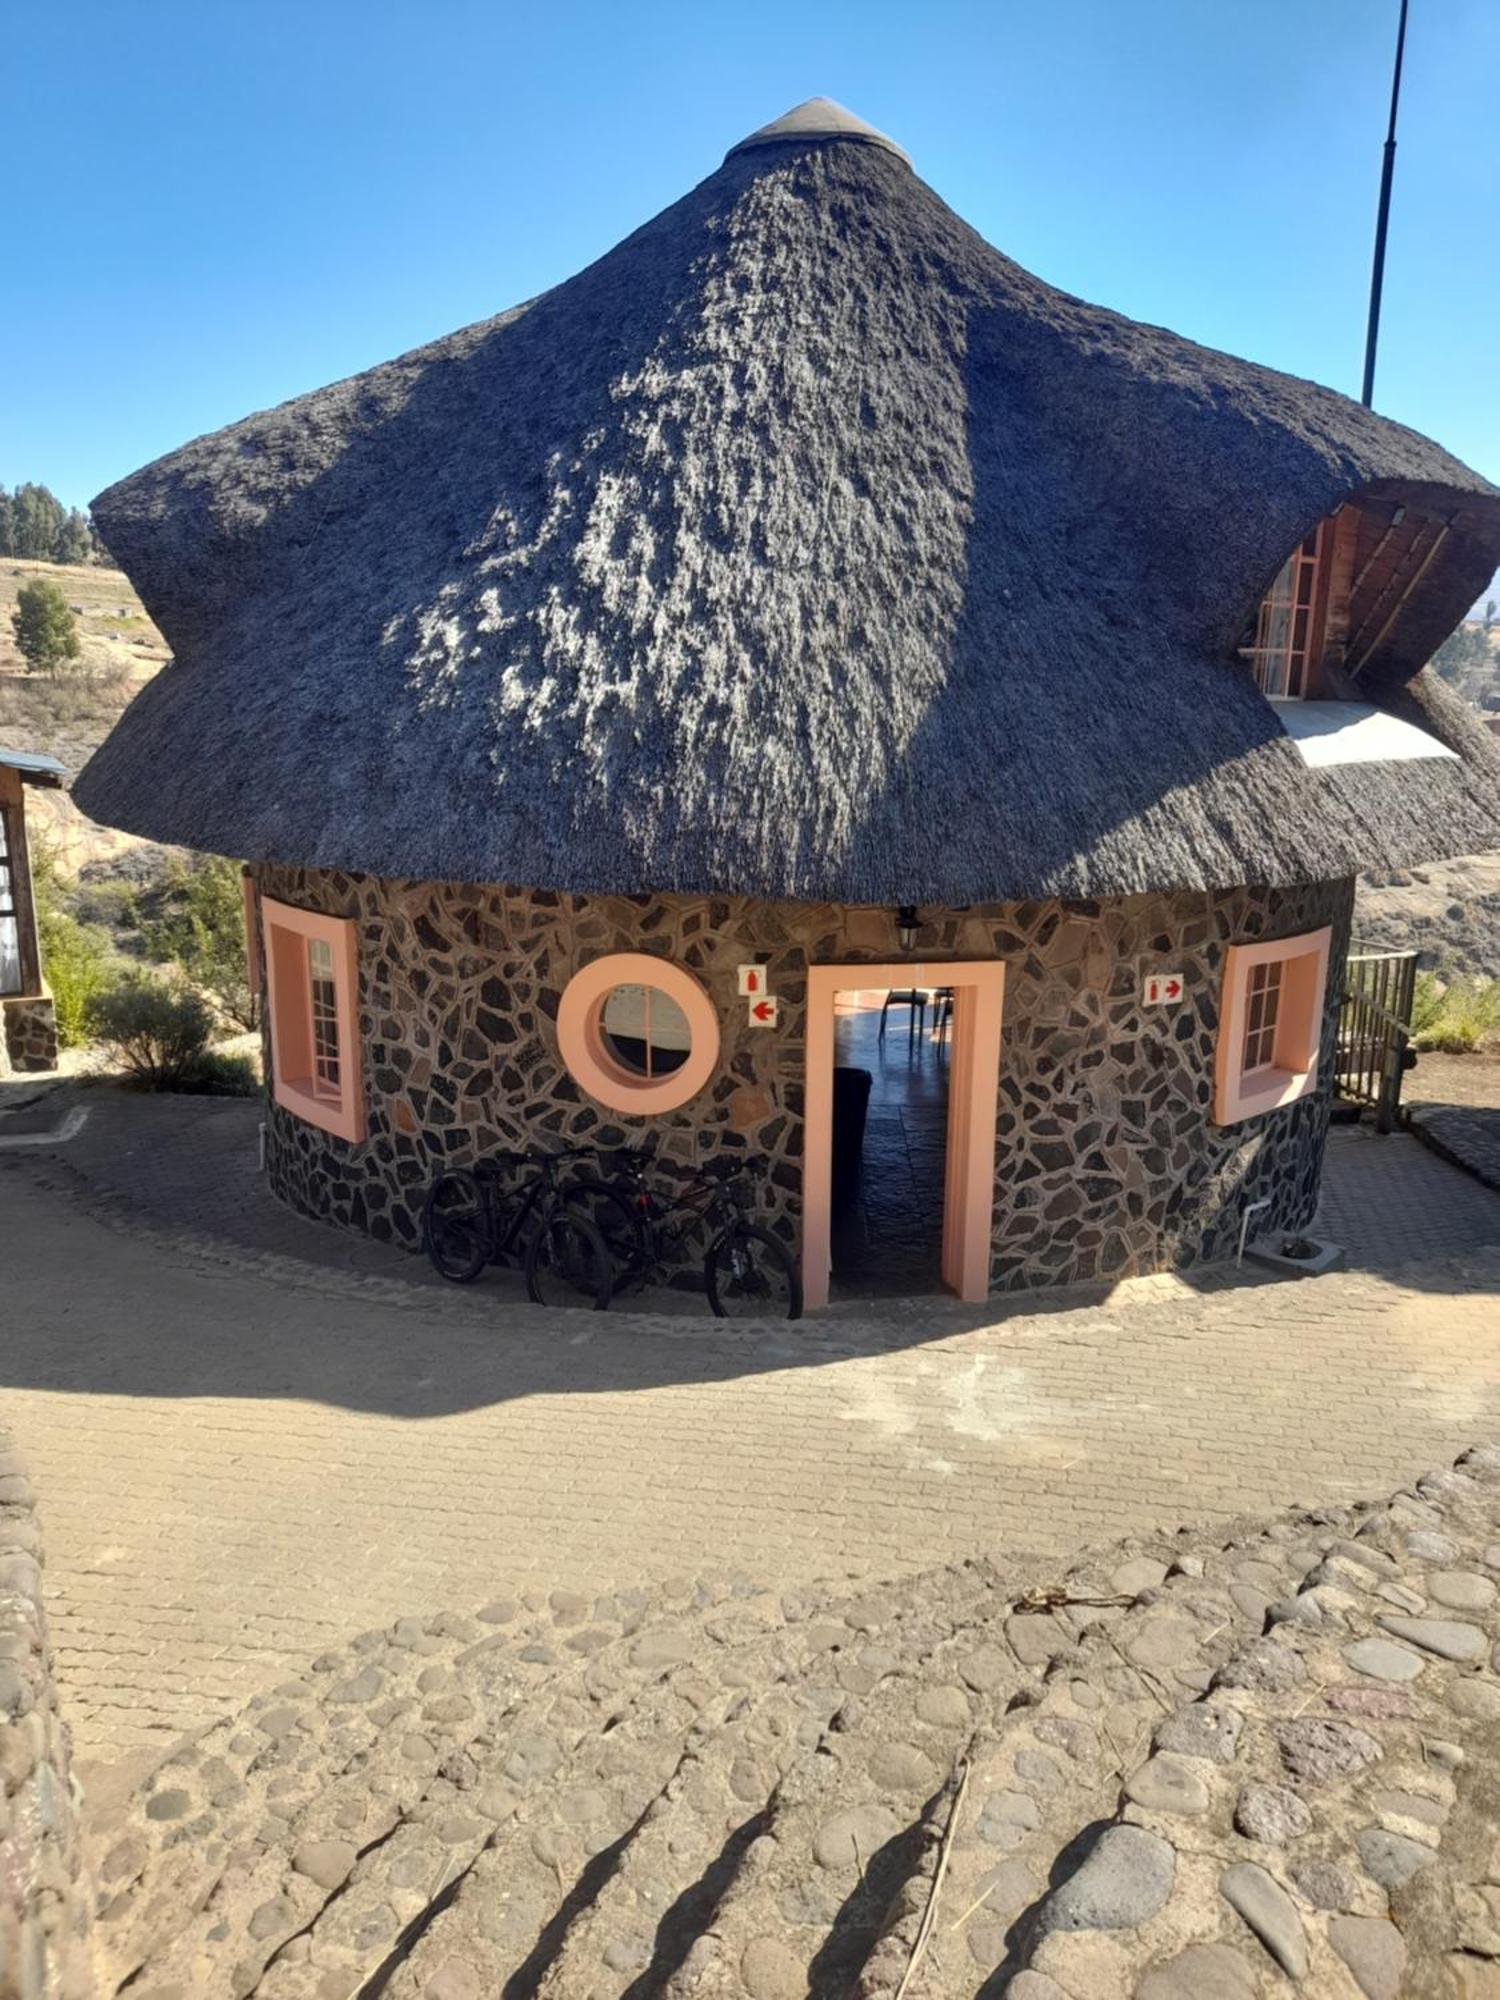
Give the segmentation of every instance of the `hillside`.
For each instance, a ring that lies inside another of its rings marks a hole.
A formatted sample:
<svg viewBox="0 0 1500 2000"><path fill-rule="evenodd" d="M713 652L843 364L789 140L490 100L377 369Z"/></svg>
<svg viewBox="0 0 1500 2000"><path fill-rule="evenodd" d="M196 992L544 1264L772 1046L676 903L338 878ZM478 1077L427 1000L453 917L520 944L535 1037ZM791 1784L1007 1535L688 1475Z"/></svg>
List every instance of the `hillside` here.
<svg viewBox="0 0 1500 2000"><path fill-rule="evenodd" d="M1425 968L1482 977L1500 977L1500 852L1434 863L1383 877L1359 878L1355 926L1356 947L1379 951L1416 950Z"/></svg>
<svg viewBox="0 0 1500 2000"><path fill-rule="evenodd" d="M168 649L122 572L110 568L58 565L5 557L0 560L0 745L55 754L75 776L139 689L166 662ZM20 587L36 576L57 582L75 613L84 651L77 671L56 678L28 673L14 642L11 617ZM31 821L70 875L91 862L114 860L140 843L94 824L75 809L66 793L36 789L31 796Z"/></svg>

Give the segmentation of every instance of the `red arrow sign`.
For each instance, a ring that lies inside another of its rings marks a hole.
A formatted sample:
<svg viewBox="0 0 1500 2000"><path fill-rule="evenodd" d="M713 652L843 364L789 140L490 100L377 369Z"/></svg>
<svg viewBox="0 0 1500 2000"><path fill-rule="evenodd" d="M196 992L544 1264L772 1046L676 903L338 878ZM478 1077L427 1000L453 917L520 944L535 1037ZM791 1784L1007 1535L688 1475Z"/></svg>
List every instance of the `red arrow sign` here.
<svg viewBox="0 0 1500 2000"><path fill-rule="evenodd" d="M772 1019L775 1011L774 1004L766 1000L762 1000L751 1007L750 1012L754 1019L761 1022L767 1022Z"/></svg>
<svg viewBox="0 0 1500 2000"><path fill-rule="evenodd" d="M1172 979L1167 982L1165 990L1168 999L1176 999L1182 991L1180 980Z"/></svg>

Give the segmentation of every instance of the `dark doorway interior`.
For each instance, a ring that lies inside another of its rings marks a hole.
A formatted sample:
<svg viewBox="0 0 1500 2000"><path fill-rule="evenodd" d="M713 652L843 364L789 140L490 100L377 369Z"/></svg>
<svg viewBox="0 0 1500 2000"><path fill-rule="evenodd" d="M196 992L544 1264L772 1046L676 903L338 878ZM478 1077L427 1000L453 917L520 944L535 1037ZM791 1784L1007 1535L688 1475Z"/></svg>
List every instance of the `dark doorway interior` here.
<svg viewBox="0 0 1500 2000"><path fill-rule="evenodd" d="M928 988L924 1010L883 989L839 992L835 1032L831 1238L834 1297L894 1295L940 1289L951 1025Z"/></svg>

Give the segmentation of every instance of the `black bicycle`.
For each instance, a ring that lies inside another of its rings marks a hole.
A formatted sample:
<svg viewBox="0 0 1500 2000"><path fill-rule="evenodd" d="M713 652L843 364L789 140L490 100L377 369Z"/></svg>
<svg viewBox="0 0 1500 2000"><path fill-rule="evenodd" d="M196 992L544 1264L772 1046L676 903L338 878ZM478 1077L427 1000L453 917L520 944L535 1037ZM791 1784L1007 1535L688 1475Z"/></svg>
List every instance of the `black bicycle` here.
<svg viewBox="0 0 1500 2000"><path fill-rule="evenodd" d="M473 1167L444 1170L432 1182L424 1206L423 1239L431 1263L442 1276L455 1283L472 1283L489 1263L508 1259L524 1245L523 1267L529 1298L541 1305L608 1308L613 1289L615 1264L593 1217L590 1202L580 1202L561 1169L579 1157L578 1151L552 1153L498 1152Z"/></svg>
<svg viewBox="0 0 1500 2000"><path fill-rule="evenodd" d="M768 1164L758 1156L711 1161L683 1190L662 1199L649 1177L654 1155L645 1151L622 1151L604 1157L604 1169L615 1177L608 1181L580 1175L571 1183L574 1198L584 1201L612 1259L617 1289L643 1287L667 1276L686 1240L706 1233L703 1269L709 1307L719 1317L801 1317L803 1305L800 1278L789 1252L771 1233L747 1218L754 1196L754 1181L766 1173Z"/></svg>

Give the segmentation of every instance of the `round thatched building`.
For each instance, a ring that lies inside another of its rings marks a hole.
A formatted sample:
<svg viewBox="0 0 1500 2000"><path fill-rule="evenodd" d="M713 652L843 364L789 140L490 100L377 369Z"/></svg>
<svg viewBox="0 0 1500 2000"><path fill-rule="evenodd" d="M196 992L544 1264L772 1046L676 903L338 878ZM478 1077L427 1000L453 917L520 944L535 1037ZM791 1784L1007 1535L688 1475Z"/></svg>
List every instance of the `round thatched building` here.
<svg viewBox="0 0 1500 2000"><path fill-rule="evenodd" d="M94 513L176 656L139 696L77 785L80 804L113 826L242 857L268 996L272 1183L299 1208L411 1244L433 1166L518 1142L628 1142L652 1130L683 1163L746 1146L772 1155L774 1224L801 1247L810 1302L827 1287L838 993L857 986L953 989L942 1273L962 1293L1159 1268L1230 1248L1249 1203L1270 1224L1305 1224L1316 1198L1354 873L1483 848L1500 839L1500 748L1423 667L1500 561L1500 494L1435 445L1327 390L1210 351L1062 295L1003 258L950 211L881 134L818 100L735 145L717 172L591 267L522 307L181 449L101 495Z"/></svg>

